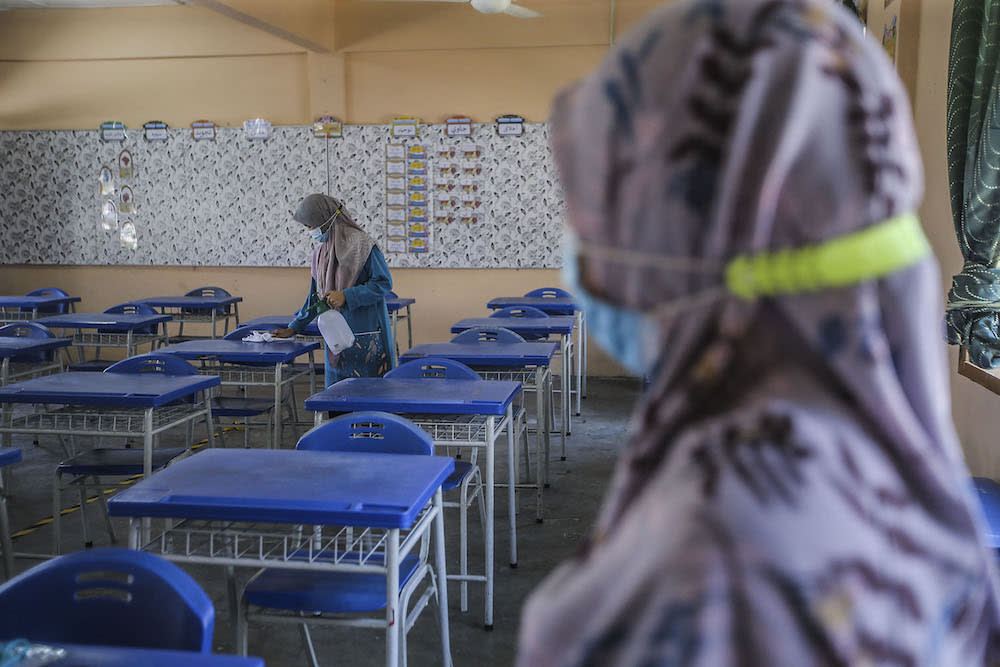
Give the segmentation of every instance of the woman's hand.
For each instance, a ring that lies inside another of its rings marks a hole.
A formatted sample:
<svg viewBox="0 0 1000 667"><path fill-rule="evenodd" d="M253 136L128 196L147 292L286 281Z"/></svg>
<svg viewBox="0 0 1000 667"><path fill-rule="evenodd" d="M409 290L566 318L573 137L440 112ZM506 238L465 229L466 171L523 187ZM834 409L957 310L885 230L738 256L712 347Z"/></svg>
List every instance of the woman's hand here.
<svg viewBox="0 0 1000 667"><path fill-rule="evenodd" d="M339 308L346 304L346 297L343 291L336 290L328 292L325 296L324 299L331 308Z"/></svg>
<svg viewBox="0 0 1000 667"><path fill-rule="evenodd" d="M271 332L272 335L277 338L293 338L296 334L294 330L290 328L279 328Z"/></svg>

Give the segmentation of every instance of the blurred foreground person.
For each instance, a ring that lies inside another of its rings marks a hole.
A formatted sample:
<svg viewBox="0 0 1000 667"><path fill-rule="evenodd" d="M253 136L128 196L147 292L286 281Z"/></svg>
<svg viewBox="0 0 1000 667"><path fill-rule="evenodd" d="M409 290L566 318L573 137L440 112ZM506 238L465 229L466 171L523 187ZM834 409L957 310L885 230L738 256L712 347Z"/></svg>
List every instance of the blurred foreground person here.
<svg viewBox="0 0 1000 667"><path fill-rule="evenodd" d="M590 331L618 360L651 379L595 529L575 558L559 567L529 599L522 618L519 663L522 667L585 665L747 666L879 665L965 667L987 664L999 609L993 558L980 537L982 522L951 421L938 269L915 215L922 193L921 167L906 97L889 59L849 13L830 0L679 0L664 6L614 49L595 73L559 98L552 117L553 141L574 238L566 278L585 303Z"/></svg>

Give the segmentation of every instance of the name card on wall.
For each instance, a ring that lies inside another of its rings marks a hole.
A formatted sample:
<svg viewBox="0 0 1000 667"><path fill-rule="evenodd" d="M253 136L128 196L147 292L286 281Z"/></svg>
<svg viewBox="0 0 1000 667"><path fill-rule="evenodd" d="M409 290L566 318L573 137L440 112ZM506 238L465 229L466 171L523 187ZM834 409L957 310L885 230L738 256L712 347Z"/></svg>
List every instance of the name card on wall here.
<svg viewBox="0 0 1000 667"><path fill-rule="evenodd" d="M192 132L192 138L197 141L213 141L216 139L217 129L215 122L204 120L196 121L191 124Z"/></svg>
<svg viewBox="0 0 1000 667"><path fill-rule="evenodd" d="M392 121L392 136L398 138L416 137L418 133L417 128L418 122L416 118L408 117L400 117Z"/></svg>
<svg viewBox="0 0 1000 667"><path fill-rule="evenodd" d="M524 118L516 115L509 114L499 117L496 121L497 131L500 136L519 136L523 135L524 130L523 126L524 122Z"/></svg>
<svg viewBox="0 0 1000 667"><path fill-rule="evenodd" d="M460 136L467 137L472 135L472 126L471 119L464 117L454 117L446 120L446 135L452 137Z"/></svg>
<svg viewBox="0 0 1000 667"><path fill-rule="evenodd" d="M313 135L318 138L342 138L343 134L343 127L341 121L331 116L322 116L317 118L313 125Z"/></svg>
<svg viewBox="0 0 1000 667"><path fill-rule="evenodd" d="M100 137L102 141L108 142L115 141L124 142L126 139L126 127L121 121L108 121L100 124Z"/></svg>
<svg viewBox="0 0 1000 667"><path fill-rule="evenodd" d="M270 122L262 118L255 118L244 122L243 126L246 138L250 140L266 140L271 137L272 130L272 126Z"/></svg>
<svg viewBox="0 0 1000 667"><path fill-rule="evenodd" d="M160 142L167 141L169 137L168 132L168 126L165 122L159 121L149 121L143 125L144 131L144 137L147 142Z"/></svg>

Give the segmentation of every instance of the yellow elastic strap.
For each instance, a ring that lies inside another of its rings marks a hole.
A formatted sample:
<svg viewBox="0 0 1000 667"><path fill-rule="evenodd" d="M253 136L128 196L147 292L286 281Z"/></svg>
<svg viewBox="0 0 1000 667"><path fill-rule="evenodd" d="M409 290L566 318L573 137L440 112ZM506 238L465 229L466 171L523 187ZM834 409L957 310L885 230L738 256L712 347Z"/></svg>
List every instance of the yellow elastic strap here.
<svg viewBox="0 0 1000 667"><path fill-rule="evenodd" d="M919 261L930 253L930 248L916 215L908 213L890 219L859 231L808 247L736 257L727 264L725 271L726 286L730 292L744 299L846 286L885 276Z"/></svg>

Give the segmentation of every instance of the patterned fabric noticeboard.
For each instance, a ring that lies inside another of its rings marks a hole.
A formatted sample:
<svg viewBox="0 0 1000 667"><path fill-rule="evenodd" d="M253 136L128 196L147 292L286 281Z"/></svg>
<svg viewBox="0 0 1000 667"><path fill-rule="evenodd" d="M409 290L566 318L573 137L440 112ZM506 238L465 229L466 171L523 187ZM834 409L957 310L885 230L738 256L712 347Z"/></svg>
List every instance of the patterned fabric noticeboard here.
<svg viewBox="0 0 1000 667"><path fill-rule="evenodd" d="M249 141L241 128L219 128L216 141L194 141L189 128L172 128L166 142L145 142L141 129L129 129L126 142L101 142L96 131L0 131L0 262L10 264L244 266L300 267L308 262L312 242L290 215L302 197L313 192L327 192L343 200L357 221L386 249L386 144L390 139L390 126L345 126L343 139L313 138L311 127L276 127L267 141ZM428 253L385 253L394 267L464 268L556 268L561 266L564 204L549 149L547 124L526 124L523 137L499 137L492 125L474 125L474 140L484 147L482 207L477 224L431 224ZM136 229L136 249L123 247L118 229L102 228L102 205L107 198L119 205L121 188L129 186L134 213L119 212L118 226L130 221ZM420 125L420 141L432 147L448 143L443 125ZM101 196L98 173L107 165L114 176L115 194ZM118 158L124 148L133 155L134 175L120 178Z"/></svg>

